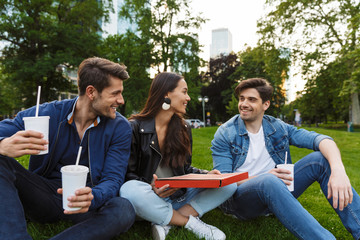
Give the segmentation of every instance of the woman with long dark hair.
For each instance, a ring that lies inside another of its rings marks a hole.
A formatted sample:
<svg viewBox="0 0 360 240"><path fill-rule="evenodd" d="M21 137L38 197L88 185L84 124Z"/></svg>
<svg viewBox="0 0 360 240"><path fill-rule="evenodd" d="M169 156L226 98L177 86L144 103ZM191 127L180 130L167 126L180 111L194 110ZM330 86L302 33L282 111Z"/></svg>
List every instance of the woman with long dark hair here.
<svg viewBox="0 0 360 240"><path fill-rule="evenodd" d="M220 174L219 170L205 171L191 166L191 152L192 144L191 129L182 117L186 112L186 107L190 99L186 82L182 76L174 73L165 72L157 75L151 85L148 98L144 108L140 113L130 117L133 134L131 152L126 178L127 182L121 187L120 195L130 200L134 207L137 215L141 218L152 223L153 239L164 239L172 226L183 226L201 238L210 239L225 239L225 234L216 227L206 224L199 219L203 214L215 208L232 196L236 188L236 184L229 185L221 188L209 189L193 188L183 189L169 188L169 184L159 188L154 187L154 180L160 177L167 177L183 175L188 173L209 174Z"/></svg>

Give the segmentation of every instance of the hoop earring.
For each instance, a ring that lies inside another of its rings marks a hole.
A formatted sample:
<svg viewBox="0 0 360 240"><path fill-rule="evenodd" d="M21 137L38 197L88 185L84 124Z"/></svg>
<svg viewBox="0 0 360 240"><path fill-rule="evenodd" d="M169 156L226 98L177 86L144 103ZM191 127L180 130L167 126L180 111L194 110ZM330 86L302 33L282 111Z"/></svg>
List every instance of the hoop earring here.
<svg viewBox="0 0 360 240"><path fill-rule="evenodd" d="M162 109L166 111L167 110L170 108L171 100L169 98L165 97L164 99L164 103L162 105Z"/></svg>

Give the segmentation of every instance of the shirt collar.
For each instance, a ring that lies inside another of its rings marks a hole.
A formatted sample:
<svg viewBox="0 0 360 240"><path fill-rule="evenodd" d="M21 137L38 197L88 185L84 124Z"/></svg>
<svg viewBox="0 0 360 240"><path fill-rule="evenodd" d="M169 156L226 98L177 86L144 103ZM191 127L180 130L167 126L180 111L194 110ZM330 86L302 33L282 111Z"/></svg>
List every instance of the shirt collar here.
<svg viewBox="0 0 360 240"><path fill-rule="evenodd" d="M68 114L67 119L69 124L71 125L73 123L74 113L75 107L79 97L76 97L76 99L73 106L72 111ZM97 118L95 120L88 128L95 127L100 123L100 118L98 115Z"/></svg>

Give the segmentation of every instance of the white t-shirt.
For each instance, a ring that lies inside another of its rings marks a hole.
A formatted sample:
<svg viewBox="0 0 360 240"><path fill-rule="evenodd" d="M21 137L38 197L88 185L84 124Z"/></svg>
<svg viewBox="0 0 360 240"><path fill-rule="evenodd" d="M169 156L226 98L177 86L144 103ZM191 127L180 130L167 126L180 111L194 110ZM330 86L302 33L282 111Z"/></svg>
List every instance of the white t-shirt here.
<svg viewBox="0 0 360 240"><path fill-rule="evenodd" d="M247 156L243 165L236 169L236 172L248 172L250 176L254 176L262 174L267 172L275 167L275 163L269 154L265 146L265 142L263 129L262 125L258 132L254 134L249 132L248 131L249 141L249 147L248 151Z"/></svg>

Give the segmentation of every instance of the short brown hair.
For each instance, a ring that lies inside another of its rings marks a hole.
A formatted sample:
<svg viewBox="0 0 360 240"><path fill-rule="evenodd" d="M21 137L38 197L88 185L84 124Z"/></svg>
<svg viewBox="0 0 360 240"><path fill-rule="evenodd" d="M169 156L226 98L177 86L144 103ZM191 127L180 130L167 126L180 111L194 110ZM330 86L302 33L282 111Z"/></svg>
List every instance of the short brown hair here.
<svg viewBox="0 0 360 240"><path fill-rule="evenodd" d="M126 66L111 61L103 58L96 57L92 57L84 60L80 65L78 71L78 80L79 96L84 95L86 90L87 86L91 85L94 86L97 91L101 93L104 88L110 86L109 80L109 76L116 77L124 81L129 78L128 72L126 70Z"/></svg>
<svg viewBox="0 0 360 240"><path fill-rule="evenodd" d="M249 79L248 79L241 81L235 89L235 93L236 97L239 97L240 94L243 90L251 88L255 88L258 92L262 100L262 102L266 102L266 101L270 100L273 92L273 88L267 80L260 78L251 78Z"/></svg>

